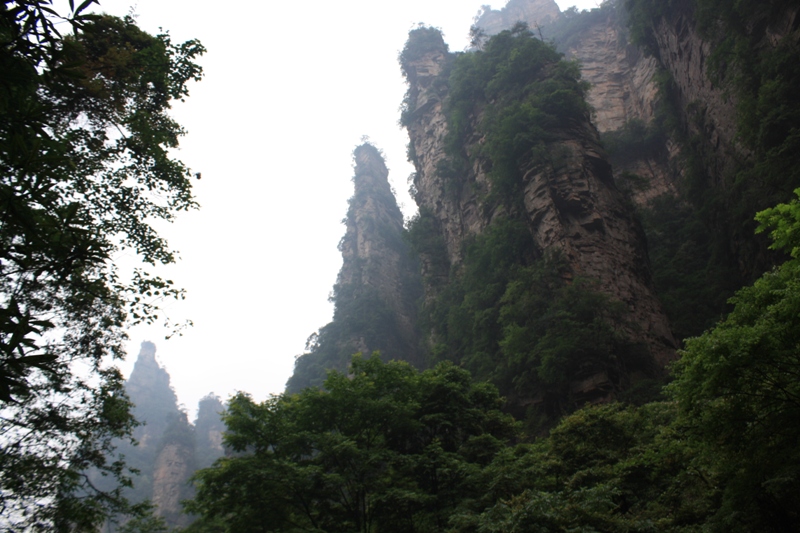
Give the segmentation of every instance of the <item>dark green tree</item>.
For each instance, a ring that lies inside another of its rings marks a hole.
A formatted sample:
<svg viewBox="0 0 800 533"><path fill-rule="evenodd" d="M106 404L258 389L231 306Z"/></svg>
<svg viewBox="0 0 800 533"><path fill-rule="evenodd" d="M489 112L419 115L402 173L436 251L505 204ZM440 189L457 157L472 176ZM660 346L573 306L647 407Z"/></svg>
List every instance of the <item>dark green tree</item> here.
<svg viewBox="0 0 800 533"><path fill-rule="evenodd" d="M225 531L327 531L331 532L442 531L453 509L466 497L476 497L482 489L471 482L472 474L488 462L514 433L514 422L498 410L502 402L493 386L473 383L467 372L445 363L420 374L405 362L382 363L377 354L367 360L356 355L347 374L331 372L323 390L309 388L298 394L275 396L259 405L243 393L231 399L225 419L228 429L225 441L237 454L219 460L213 467L197 473L198 493L187 508L212 524L215 519L225 525Z"/></svg>
<svg viewBox="0 0 800 533"><path fill-rule="evenodd" d="M146 266L175 261L173 252L150 224L157 219L171 221L179 211L195 208L188 168L168 155L185 131L167 115L172 101L188 96L187 82L201 78L201 68L192 61L205 50L196 40L174 45L167 34L152 36L139 29L133 20L85 13L94 0L87 0L76 7L71 0L69 16L60 16L49 0L9 0L0 5L0 249L0 407L3 413L0 440L0 520L24 530L92 531L111 509L123 505L118 492L97 493L84 473L91 467L122 478L123 464L107 462L113 439L129 435L133 423L119 370L104 363L110 358L122 358L126 325L159 320L158 304L164 297L183 297L171 281L149 274ZM114 265L112 259L124 248L139 256L143 264L126 280Z"/></svg>
<svg viewBox="0 0 800 533"><path fill-rule="evenodd" d="M776 269L765 274L751 286L741 289L731 301L734 310L712 330L699 337L688 340L681 359L675 366L676 378L670 389L680 405L682 418L698 439L722 480L723 492L722 505L714 523L719 531L797 531L800 526L800 455L797 444L800 439L800 380L800 322L800 204L797 199L759 213L760 231L770 229L774 242L772 247L788 252L793 257Z"/></svg>
<svg viewBox="0 0 800 533"><path fill-rule="evenodd" d="M451 531L462 533L470 532L537 533L574 531L587 532L613 532L700 531L715 503L717 494L707 468L699 462L696 448L685 437L675 422L676 408L673 402L654 402L641 407L625 406L618 403L584 408L563 419L546 439L505 449L481 473L481 485L487 488L479 500L465 502L451 520Z"/></svg>

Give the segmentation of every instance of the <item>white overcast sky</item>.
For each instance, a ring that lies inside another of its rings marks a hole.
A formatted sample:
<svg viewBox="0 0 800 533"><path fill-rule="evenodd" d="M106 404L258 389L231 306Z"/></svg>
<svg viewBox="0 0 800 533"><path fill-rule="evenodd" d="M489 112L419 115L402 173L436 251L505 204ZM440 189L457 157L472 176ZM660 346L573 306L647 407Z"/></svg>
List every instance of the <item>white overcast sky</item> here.
<svg viewBox="0 0 800 533"><path fill-rule="evenodd" d="M200 211L182 214L177 222L162 229L182 259L163 273L189 292L186 301L165 305L172 320L190 319L195 323L183 336L166 340L163 328L141 327L131 330L127 360L120 365L128 376L144 339L156 343L158 360L167 370L179 398L193 416L199 398L212 391L224 398L241 389L260 399L282 391L308 336L331 320L332 306L327 300L342 262L336 246L345 231L341 224L352 189L351 153L365 134L386 154L391 180L407 217L416 209L407 193L407 176L414 170L405 158L406 133L397 126L398 109L406 88L396 59L410 29L420 22L441 28L452 51L464 50L470 25L484 0L372 0L283 2L246 0L230 4L181 0L101 0L100 10L121 17L133 8L141 28L154 34L161 27L169 31L175 43L197 37L209 51L200 60L206 74L202 82L191 86L189 100L175 106L173 115L189 131L176 155L203 177L194 184ZM597 6L597 0L556 0L562 10L573 5L585 10ZM506 2L490 4L497 10Z"/></svg>

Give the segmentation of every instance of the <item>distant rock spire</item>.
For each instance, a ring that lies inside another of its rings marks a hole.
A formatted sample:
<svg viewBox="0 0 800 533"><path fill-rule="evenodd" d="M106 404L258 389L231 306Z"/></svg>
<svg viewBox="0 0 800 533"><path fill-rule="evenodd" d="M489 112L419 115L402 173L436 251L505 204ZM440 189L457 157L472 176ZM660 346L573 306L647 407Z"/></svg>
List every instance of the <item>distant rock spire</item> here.
<svg viewBox="0 0 800 533"><path fill-rule="evenodd" d="M343 259L343 265L338 276L333 298L335 305L333 321L309 340L308 352L297 359L294 373L286 387L292 393L308 386L320 386L328 369L344 370L353 353L380 351L385 359L401 359L420 366L418 343L415 326L417 300L421 292L421 282L417 265L411 257L403 237L403 217L388 181L388 171L380 153L372 144L365 143L355 149L354 195L349 201L345 234L339 246Z"/></svg>
<svg viewBox="0 0 800 533"><path fill-rule="evenodd" d="M141 424L134 431L134 437L139 445L134 447L121 446L120 450L126 457L130 465L141 472L134 479L134 488L129 497L134 503L149 498L156 507L156 513L166 519L170 525L187 525L187 521L182 516L179 500L188 496L186 485L192 473L193 455L193 437L184 412L179 409L177 396L171 386L169 373L156 361L156 345L146 340L141 346L134 368L126 384L126 392L134 405L133 414Z"/></svg>
<svg viewBox="0 0 800 533"><path fill-rule="evenodd" d="M398 345L390 345L388 339L367 339L367 332L357 332L359 348L365 351L379 349L389 355L418 364L416 357L416 337L414 327L416 304L419 283L416 265L411 261L407 244L403 239L403 217L388 181L388 172L382 156L372 144L363 144L354 150L355 163L354 192L346 221L346 233L340 244L343 260L343 265L337 280L337 306L344 309L350 304L370 294L391 314L392 329L391 336Z"/></svg>
<svg viewBox="0 0 800 533"><path fill-rule="evenodd" d="M152 441L156 441L164 431L169 420L177 416L179 412L177 397L170 383L170 377L166 370L160 366L156 360L156 347L154 343L145 340L141 345L140 351L132 372L126 383L126 391L134 406L133 414L138 420L146 422L135 430L134 437L139 441L141 446L145 446Z"/></svg>

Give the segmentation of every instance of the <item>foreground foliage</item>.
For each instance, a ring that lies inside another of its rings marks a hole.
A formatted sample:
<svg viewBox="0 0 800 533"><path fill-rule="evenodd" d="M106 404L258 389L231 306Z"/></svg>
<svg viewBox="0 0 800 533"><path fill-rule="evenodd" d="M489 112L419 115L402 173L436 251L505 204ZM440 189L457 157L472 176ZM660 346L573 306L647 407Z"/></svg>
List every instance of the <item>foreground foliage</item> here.
<svg viewBox="0 0 800 533"><path fill-rule="evenodd" d="M473 383L467 372L446 363L419 374L405 362L382 363L377 354L366 360L356 355L347 375L332 371L325 383L325 390L307 389L296 395L275 396L259 405L243 393L232 398L225 419L228 429L225 442L236 454L218 461L214 467L197 473L198 493L188 510L202 515L206 521L222 520L226 531L351 531L442 531L450 515L465 497L479 497L482 490L472 475L488 463L514 433L512 418L498 411L502 403L494 386Z"/></svg>
<svg viewBox="0 0 800 533"><path fill-rule="evenodd" d="M787 252L792 258L739 292L730 300L735 309L716 328L697 338L688 339L684 355L676 366L677 381L669 388L680 404L682 417L702 444L702 448L716 467L723 487L722 508L716 518L722 529L794 531L800 526L800 452L796 447L800 437L800 380L800 325L797 319L800 313L800 203L796 199L759 213L760 231L771 230L774 248Z"/></svg>
<svg viewBox="0 0 800 533"><path fill-rule="evenodd" d="M177 212L194 208L188 169L168 154L184 131L167 114L171 101L187 96L187 82L200 78L202 69L192 61L205 50L196 40L174 46L167 34L152 36L139 29L132 19L85 14L92 0L76 5L70 0L71 15L62 18L47 0L9 0L0 5L0 244L0 518L6 527L34 530L93 530L111 508L125 508L118 490L99 494L84 473L90 466L124 481L122 462L106 463L113 439L129 435L133 425L118 369L103 365L107 357L122 357L125 326L158 320L158 300L183 296L171 283L137 267L129 278L120 274L112 262L121 250L131 250L144 264L171 263L176 257L150 224L155 220L172 220Z"/></svg>

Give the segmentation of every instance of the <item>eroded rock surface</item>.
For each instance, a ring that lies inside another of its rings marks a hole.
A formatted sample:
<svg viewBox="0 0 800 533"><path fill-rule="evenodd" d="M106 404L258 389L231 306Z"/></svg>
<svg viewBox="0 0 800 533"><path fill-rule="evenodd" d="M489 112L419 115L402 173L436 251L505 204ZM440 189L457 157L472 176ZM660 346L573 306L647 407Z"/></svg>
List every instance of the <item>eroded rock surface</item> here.
<svg viewBox="0 0 800 533"><path fill-rule="evenodd" d="M547 145L547 152L553 155L547 163L528 162L522 169L524 176L524 205L536 245L541 250L560 250L567 259L575 275L586 276L597 280L602 291L626 304L635 327L629 334L649 346L655 361L662 366L674 357L675 344L660 304L653 291L643 232L623 196L614 184L611 168L599 143L598 134L586 116L583 122L569 125L559 132L559 140ZM451 263L459 263L464 240L483 231L501 211L486 209L477 191L489 189L490 181L478 157L470 172L461 178L458 186L442 178L436 168L447 158L444 142L449 125L443 109L446 84L439 78L446 75L449 56L443 42L409 60L404 66L410 86L409 93L408 130L416 160L416 201L435 215L440 225ZM480 112L476 112L465 149L469 155L481 141L477 133Z"/></svg>
<svg viewBox="0 0 800 533"><path fill-rule="evenodd" d="M166 444L158 455L153 470L153 486L152 501L156 508L157 514L166 518L171 525L178 526L186 526L192 521L182 513L181 501L189 497L189 479L195 470L192 460L194 451L184 443L171 442Z"/></svg>

